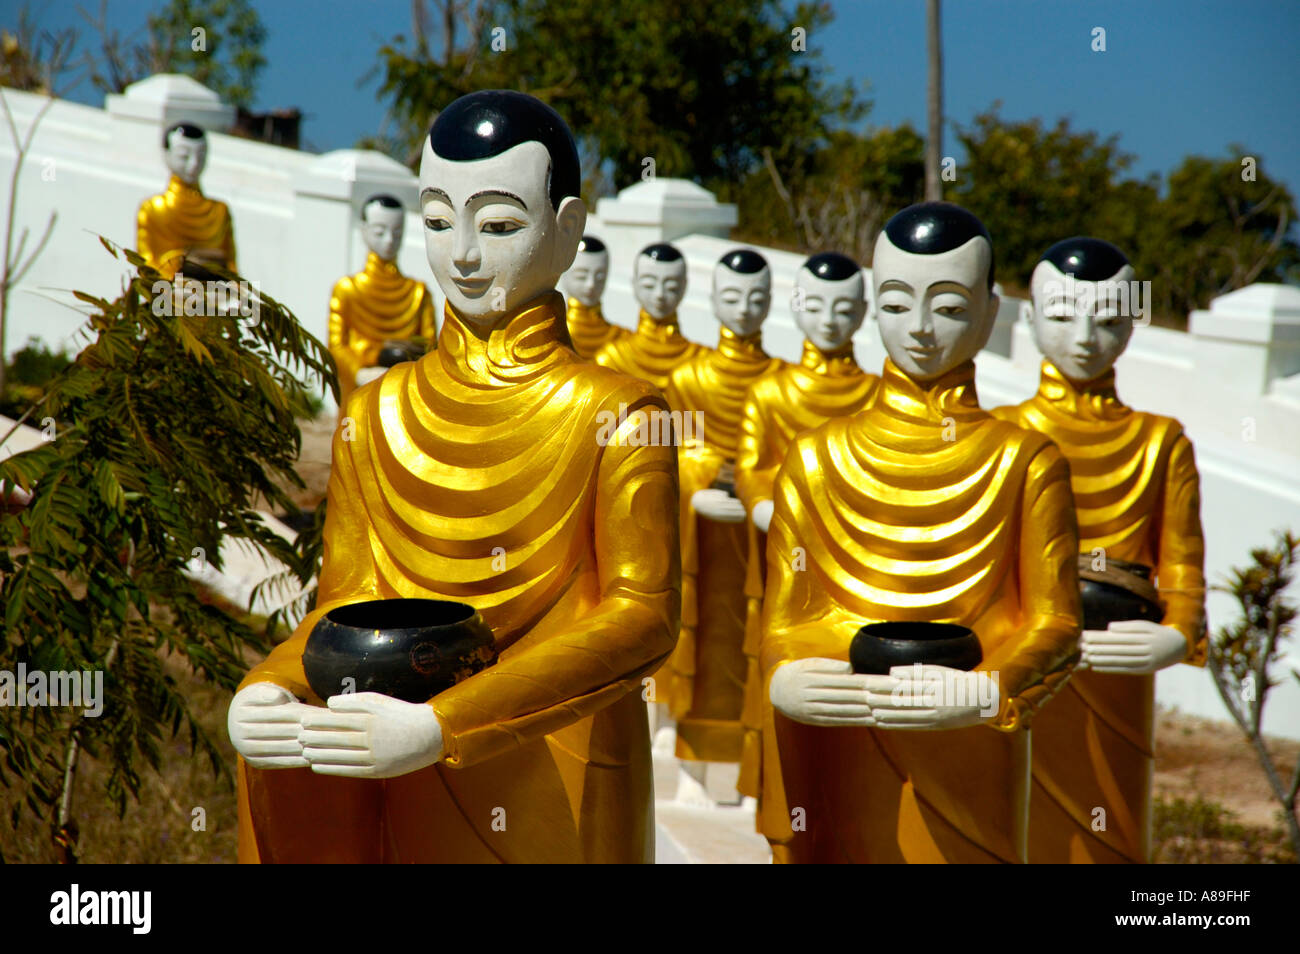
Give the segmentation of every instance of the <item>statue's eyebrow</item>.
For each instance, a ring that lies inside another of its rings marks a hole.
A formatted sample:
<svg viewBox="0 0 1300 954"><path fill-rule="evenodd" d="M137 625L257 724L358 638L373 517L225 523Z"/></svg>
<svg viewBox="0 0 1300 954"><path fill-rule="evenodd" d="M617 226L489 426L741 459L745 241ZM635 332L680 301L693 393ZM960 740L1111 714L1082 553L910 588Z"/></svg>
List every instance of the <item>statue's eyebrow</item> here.
<svg viewBox="0 0 1300 954"><path fill-rule="evenodd" d="M449 205L453 204L446 192L440 189L431 187L423 189L420 195L420 200L422 204L429 198L436 198L440 199Z"/></svg>
<svg viewBox="0 0 1300 954"><path fill-rule="evenodd" d="M527 211L527 205L518 195L504 190L493 189L476 192L467 199L465 205L467 206L476 199L490 195L501 196L512 200L516 202L522 207L524 211Z"/></svg>

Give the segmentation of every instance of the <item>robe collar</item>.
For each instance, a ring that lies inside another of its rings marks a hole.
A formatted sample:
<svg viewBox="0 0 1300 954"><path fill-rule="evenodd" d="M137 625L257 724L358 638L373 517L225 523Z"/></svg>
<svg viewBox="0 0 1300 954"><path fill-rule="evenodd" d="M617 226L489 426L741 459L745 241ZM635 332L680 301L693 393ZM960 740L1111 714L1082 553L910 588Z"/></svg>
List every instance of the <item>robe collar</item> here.
<svg viewBox="0 0 1300 954"><path fill-rule="evenodd" d="M636 335L653 339L654 341L666 342L682 337L680 331L676 312L661 320L656 319L642 308L639 313Z"/></svg>
<svg viewBox="0 0 1300 954"><path fill-rule="evenodd" d="M767 360L767 356L762 347L761 330L746 336L740 336L724 325L721 324L717 352L723 356L730 358Z"/></svg>
<svg viewBox="0 0 1300 954"><path fill-rule="evenodd" d="M851 340L834 351L824 351L805 338L800 363L802 368L813 373L830 377L856 375L862 373L856 361Z"/></svg>
<svg viewBox="0 0 1300 954"><path fill-rule="evenodd" d="M174 174L170 177L166 193L172 198L183 201L207 201L198 184L191 185L185 182Z"/></svg>
<svg viewBox="0 0 1300 954"><path fill-rule="evenodd" d="M1113 367L1092 380L1076 384L1063 375L1050 361L1044 360L1041 367L1040 384L1036 399L1074 417L1108 420L1123 416L1131 410L1119 399L1115 387L1115 373Z"/></svg>
<svg viewBox="0 0 1300 954"><path fill-rule="evenodd" d="M975 384L975 366L973 360L967 360L935 379L924 383L913 380L886 357L882 371L878 402L889 412L902 417L927 420L940 425L947 416L957 419L988 416L980 409Z"/></svg>
<svg viewBox="0 0 1300 954"><path fill-rule="evenodd" d="M567 330L564 296L553 289L498 319L486 333L458 314L450 302L446 303L438 348L427 357L439 359L450 374L467 383L488 387L524 383L560 364L573 361L572 344Z"/></svg>
<svg viewBox="0 0 1300 954"><path fill-rule="evenodd" d="M373 252L368 252L364 270L367 275L379 278L403 278L397 266L395 261L386 261Z"/></svg>

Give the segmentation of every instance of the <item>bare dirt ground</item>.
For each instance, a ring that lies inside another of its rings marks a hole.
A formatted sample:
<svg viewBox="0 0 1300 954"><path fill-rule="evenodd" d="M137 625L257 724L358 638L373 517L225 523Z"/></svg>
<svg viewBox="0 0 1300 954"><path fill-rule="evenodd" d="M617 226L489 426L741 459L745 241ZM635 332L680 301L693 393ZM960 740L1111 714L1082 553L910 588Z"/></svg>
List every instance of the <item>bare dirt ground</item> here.
<svg viewBox="0 0 1300 954"><path fill-rule="evenodd" d="M1229 722L1220 722L1162 711L1158 716L1154 793L1157 798L1192 798L1199 795L1205 800L1219 803L1235 812L1241 825L1274 826L1279 808L1254 750L1237 727ZM1289 779L1300 754L1300 741L1269 739L1267 748L1281 764L1283 780Z"/></svg>

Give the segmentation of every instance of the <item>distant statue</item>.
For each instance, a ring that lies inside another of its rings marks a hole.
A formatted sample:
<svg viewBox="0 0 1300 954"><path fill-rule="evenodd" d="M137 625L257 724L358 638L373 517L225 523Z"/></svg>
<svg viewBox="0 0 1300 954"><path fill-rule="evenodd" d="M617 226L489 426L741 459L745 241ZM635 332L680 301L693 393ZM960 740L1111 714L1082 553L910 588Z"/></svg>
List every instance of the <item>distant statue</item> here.
<svg viewBox="0 0 1300 954"><path fill-rule="evenodd" d="M1150 858L1155 672L1181 662L1203 667L1206 656L1204 546L1200 517L1199 477L1191 444L1178 420L1129 408L1116 394L1114 365L1127 346L1134 328L1134 269L1118 247L1096 238L1076 237L1059 242L1046 251L1031 276L1033 336L1044 357L1038 394L1018 406L997 409L994 414L1048 436L1068 459L1079 525L1079 572L1084 581L1084 623L1079 670L1034 723L1028 860L1035 863L1147 862Z"/></svg>
<svg viewBox="0 0 1300 954"><path fill-rule="evenodd" d="M1045 436L991 416L978 406L974 360L993 330L999 299L993 291L993 247L984 224L960 206L936 202L911 206L892 218L876 240L872 270L878 326L888 355L877 387L862 409L794 438L774 483L760 662L771 705L762 732L762 825L777 862L981 863L1026 861L1031 721L1065 682L1078 658L1078 540L1066 459Z"/></svg>
<svg viewBox="0 0 1300 954"><path fill-rule="evenodd" d="M720 328L717 348L702 348L671 373L665 395L672 410L695 414L702 424L701 432L684 439L679 454L683 588L682 628L677 650L669 661L667 691L669 711L677 721L676 754L684 763L677 798L703 803L701 786L719 800L732 801L742 748L741 715L746 669L743 647L745 616L746 510L735 494L734 467L740 442L745 396L753 383L782 364L763 351L761 330L770 310L771 270L762 255L749 249L736 249L722 256L713 269L712 307ZM697 763L734 763L729 768ZM713 774L719 781L711 784L705 774Z"/></svg>
<svg viewBox="0 0 1300 954"><path fill-rule="evenodd" d="M369 251L363 272L338 280L331 293L329 323L329 349L337 364L342 407L358 385L382 373L389 364L412 359L436 346L436 328L431 294L423 282L402 275L395 262L404 234L405 212L399 199L383 193L369 197L361 207L361 234ZM408 347L414 338L422 339L419 347Z"/></svg>
<svg viewBox="0 0 1300 954"><path fill-rule="evenodd" d="M581 242L573 265L560 280L567 297L567 325L574 349L582 358L592 359L603 346L625 334L626 330L605 320L602 311L601 300L607 281L609 265L609 254L605 245L595 236L586 235Z"/></svg>
<svg viewBox="0 0 1300 954"><path fill-rule="evenodd" d="M169 279L175 276L185 258L203 265L216 265L237 272L233 225L229 209L225 203L205 197L199 187L199 180L207 161L207 140L204 131L196 125L182 122L168 127L163 136L164 159L171 175L166 191L142 202L137 217L137 249L147 262Z"/></svg>
<svg viewBox="0 0 1300 954"><path fill-rule="evenodd" d="M864 371L856 362L852 340L867 315L865 276L857 262L837 252L823 252L806 259L796 276L791 309L795 324L804 334L801 360L765 375L748 388L735 469L735 490L750 516L747 527L745 638L743 648L746 661L745 698L742 716L744 739L738 789L745 796L759 798L761 791L761 730L767 705L759 668L760 623L765 580L767 531L772 518L775 478L793 439L833 418L854 414L864 405L880 382L877 376Z"/></svg>
<svg viewBox="0 0 1300 954"><path fill-rule="evenodd" d="M700 346L681 335L676 310L685 295L687 283L686 261L679 250L669 243L655 243L641 250L634 263L633 292L640 306L636 331L618 336L599 350L594 359L597 363L649 381L662 390L666 388L672 372L700 350Z"/></svg>

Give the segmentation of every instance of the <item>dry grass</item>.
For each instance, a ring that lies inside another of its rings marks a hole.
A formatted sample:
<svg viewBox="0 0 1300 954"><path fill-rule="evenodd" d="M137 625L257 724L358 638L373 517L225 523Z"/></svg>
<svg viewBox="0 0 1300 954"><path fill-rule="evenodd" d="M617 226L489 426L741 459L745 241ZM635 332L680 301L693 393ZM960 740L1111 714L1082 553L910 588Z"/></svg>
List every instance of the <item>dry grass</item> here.
<svg viewBox="0 0 1300 954"><path fill-rule="evenodd" d="M209 736L217 743L230 774L228 781L214 775L208 759L191 754L187 736L171 739L162 744L160 772L142 768L142 789L138 802L128 801L126 814L120 817L104 795L108 773L106 767L89 757L80 758L71 811L80 829L78 854L83 863L234 863L236 850L236 806L233 786L235 755L226 732L226 713L232 694L196 678L185 663L173 657L164 661L167 672L175 678ZM17 831L8 826L9 811L17 800L15 791L0 789L0 854L9 863L54 863L60 856L50 837L50 821L34 819L29 811L24 811ZM206 830L193 831L194 808L202 808L206 815Z"/></svg>

